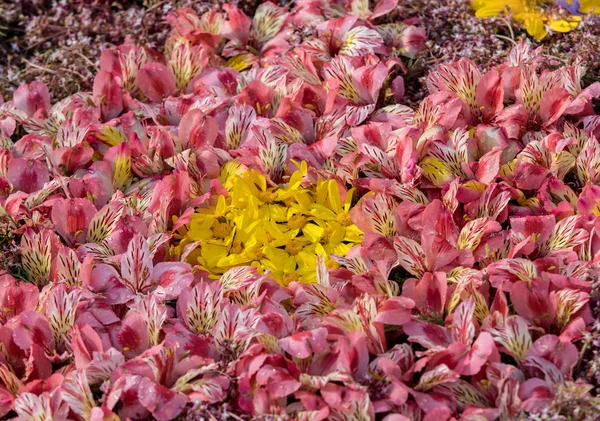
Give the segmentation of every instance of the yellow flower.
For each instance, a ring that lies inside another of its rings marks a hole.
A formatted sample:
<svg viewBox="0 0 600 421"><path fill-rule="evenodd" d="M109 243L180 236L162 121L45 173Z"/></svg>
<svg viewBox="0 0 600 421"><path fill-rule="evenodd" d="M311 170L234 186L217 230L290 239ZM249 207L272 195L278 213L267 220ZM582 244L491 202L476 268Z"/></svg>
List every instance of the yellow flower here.
<svg viewBox="0 0 600 421"><path fill-rule="evenodd" d="M312 242L321 244L325 251L329 254L345 255L349 250L350 247L346 241L355 242L351 239L347 238L346 233L346 229L342 225L335 223L330 223L318 220L316 223L307 225L303 230L304 235Z"/></svg>
<svg viewBox="0 0 600 421"><path fill-rule="evenodd" d="M343 241L357 243L361 241L363 233L353 222L350 216L350 211L355 190L353 188L347 191L343 203L338 184L335 180L329 180L327 181L320 181L317 186L315 202L311 207L311 214L318 220L328 221L329 227L339 231L344 231L343 237Z"/></svg>
<svg viewBox="0 0 600 421"><path fill-rule="evenodd" d="M179 229L176 238L180 240L173 252L180 253L184 246L197 248L188 254L187 261L198 266L213 278L217 278L232 267L246 265L254 266L262 273L269 271L269 275L284 285L294 282L312 283L316 281L316 257L321 254L330 268L337 266L330 257L331 253L344 257L351 247L361 242L363 233L355 226L349 216L354 190L348 191L343 202L336 181L319 181L316 186L308 184L306 163L297 163L298 170L289 179L287 185L270 185L262 174L231 162L224 166L219 179L221 185L228 191L226 196L219 195L211 197L206 206L197 209L186 226Z"/></svg>
<svg viewBox="0 0 600 421"><path fill-rule="evenodd" d="M548 30L559 32L568 32L577 27L581 20L581 16L576 16L570 15L555 17L547 10L543 7L545 3L554 3L542 0L473 0L472 6L476 12L476 16L483 18L492 17L504 14L508 14L518 23L524 26L526 30L536 41L540 41L548 35ZM597 3L599 0L589 0L588 3ZM586 10L590 10L594 7L589 6Z"/></svg>
<svg viewBox="0 0 600 421"><path fill-rule="evenodd" d="M349 213L354 193L354 189L350 189L346 194L344 204L342 202L338 184L335 180L328 180L326 181L320 181L317 186L316 193L316 202L312 207L312 211L321 218L329 220L334 220L345 226L353 225Z"/></svg>
<svg viewBox="0 0 600 421"><path fill-rule="evenodd" d="M235 266L251 265L255 261L261 258L262 254L262 249L265 240L255 233L261 231L262 221L251 218L248 212L242 212L233 218L232 223L235 227L235 234L233 238L227 254L219 259L217 266L224 271Z"/></svg>
<svg viewBox="0 0 600 421"><path fill-rule="evenodd" d="M317 269L317 264L316 255L303 252L301 252L299 256L300 262L298 269L296 272L300 278L303 283L316 283L317 281L316 273ZM325 257L325 262L327 269L331 270L339 268L339 265L335 261L325 254L320 254Z"/></svg>
<svg viewBox="0 0 600 421"><path fill-rule="evenodd" d="M579 0L579 12L584 14L591 13L596 14L600 14L600 0ZM572 0L567 0L567 1L570 5L572 4Z"/></svg>
<svg viewBox="0 0 600 421"><path fill-rule="evenodd" d="M293 282L297 282L301 280L297 272L297 267L296 258L289 256L282 260L277 260L277 254L273 254L270 258L263 260L259 269L264 270L270 270L270 276L279 281L282 285L286 286Z"/></svg>

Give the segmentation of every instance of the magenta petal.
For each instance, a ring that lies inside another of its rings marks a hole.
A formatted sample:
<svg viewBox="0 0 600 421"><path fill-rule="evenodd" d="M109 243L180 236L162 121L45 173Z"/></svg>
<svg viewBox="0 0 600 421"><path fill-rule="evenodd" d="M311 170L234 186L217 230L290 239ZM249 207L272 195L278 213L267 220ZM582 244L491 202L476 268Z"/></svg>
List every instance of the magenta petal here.
<svg viewBox="0 0 600 421"><path fill-rule="evenodd" d="M562 87L556 87L556 88L543 92L540 104L540 116L545 126L549 126L562 116L571 102L568 91Z"/></svg>
<svg viewBox="0 0 600 421"><path fill-rule="evenodd" d="M4 323L9 319L27 310L34 310L37 305L39 296L38 288L34 285L24 282L17 282L11 275L1 275L0 280L0 322Z"/></svg>
<svg viewBox="0 0 600 421"><path fill-rule="evenodd" d="M0 137L8 138L12 136L16 129L16 121L14 118L8 117L4 117L6 118L0 119Z"/></svg>
<svg viewBox="0 0 600 421"><path fill-rule="evenodd" d="M159 102L164 98L173 94L176 89L176 84L174 76L164 64L158 62L155 62L144 65L138 72L138 81L140 88L146 97L154 102Z"/></svg>
<svg viewBox="0 0 600 421"><path fill-rule="evenodd" d="M427 323L419 321L414 321L408 323L403 326L404 331L409 337L409 341L418 343L427 349L439 347L446 348L452 341L451 331L445 328L431 323Z"/></svg>
<svg viewBox="0 0 600 421"><path fill-rule="evenodd" d="M110 120L118 116L123 110L123 102L121 81L119 77L102 69L95 77L93 85L93 95L100 105L102 116L105 121Z"/></svg>
<svg viewBox="0 0 600 421"><path fill-rule="evenodd" d="M536 413L540 412L550 406L553 400L554 396L552 389L552 385L541 379L535 378L531 378L521 384L519 390L519 398L523 401L522 405L523 409Z"/></svg>
<svg viewBox="0 0 600 421"><path fill-rule="evenodd" d="M68 244L72 246L76 244L85 242L86 234L91 220L97 211L94 205L87 199L60 199L54 203L52 210L52 219L58 232Z"/></svg>
<svg viewBox="0 0 600 421"><path fill-rule="evenodd" d="M474 375L478 373L486 363L496 348L492 336L486 332L481 332L479 336L472 346L468 353L463 358L460 362L460 367L455 368L456 371L463 375Z"/></svg>
<svg viewBox="0 0 600 421"><path fill-rule="evenodd" d="M410 25L403 31L401 39L401 44L403 49L406 56L412 58L420 51L424 48L427 40L427 36L425 28Z"/></svg>
<svg viewBox="0 0 600 421"><path fill-rule="evenodd" d="M94 353L100 353L103 349L101 339L91 326L87 324L81 327L76 326L71 329L71 340L70 342L75 360L75 364L77 368L82 369L86 367L89 364L93 357Z"/></svg>
<svg viewBox="0 0 600 421"><path fill-rule="evenodd" d="M446 304L447 292L447 288L446 274L443 272L436 272L434 273L426 272L421 280L415 281L412 278L403 285L403 296L409 298L415 303L415 307L424 314L433 315L437 314L441 315Z"/></svg>
<svg viewBox="0 0 600 421"><path fill-rule="evenodd" d="M195 109L188 112L183 116L179 125L179 134L182 140L186 141L192 148L199 150L203 147L213 145L218 135L218 126L215 120L209 116L205 116L199 109Z"/></svg>
<svg viewBox="0 0 600 421"><path fill-rule="evenodd" d="M479 163L477 170L477 178L483 183L488 184L494 181L497 177L500 166L500 158L503 151L500 147L495 147L489 152L480 158Z"/></svg>
<svg viewBox="0 0 600 421"><path fill-rule="evenodd" d="M411 312L412 308L415 306L415 302L409 298L401 297L392 297L384 302L384 303L380 309L375 321L391 325L402 325L412 319Z"/></svg>
<svg viewBox="0 0 600 421"><path fill-rule="evenodd" d="M488 121L502 110L503 106L504 92L504 85L499 72L495 70L491 70L483 76L476 88L476 99L477 103L481 108L482 116L484 121Z"/></svg>
<svg viewBox="0 0 600 421"><path fill-rule="evenodd" d="M405 88L404 81L402 77L403 76L397 76L392 82L392 92L393 90L395 100L398 102L402 101L403 98L405 93Z"/></svg>
<svg viewBox="0 0 600 421"><path fill-rule="evenodd" d="M51 109L50 94L45 84L38 81L34 81L28 85L24 84L20 86L14 93L13 98L13 103L17 109L26 113L29 117L33 117L39 110L43 113Z"/></svg>
<svg viewBox="0 0 600 421"><path fill-rule="evenodd" d="M54 349L54 338L48 320L41 314L30 310L20 313L17 326L13 331L13 339L16 345L23 350L28 351L34 344L38 345L44 349Z"/></svg>
<svg viewBox="0 0 600 421"><path fill-rule="evenodd" d="M69 147L55 149L52 153L52 161L55 167L59 168L63 167L66 172L70 173L77 169L87 164L91 161L94 151L92 148L79 145L68 148Z"/></svg>
<svg viewBox="0 0 600 421"><path fill-rule="evenodd" d="M382 421L410 421L410 419L402 415L398 414L391 414L382 419L384 420Z"/></svg>
<svg viewBox="0 0 600 421"><path fill-rule="evenodd" d="M536 216L517 218L511 218L510 221L511 227L514 232L520 234L523 238L527 238L529 236L535 236L537 243L540 243L546 241L552 233L556 221L554 215L546 215L542 216Z"/></svg>
<svg viewBox="0 0 600 421"><path fill-rule="evenodd" d="M7 178L15 188L26 193L32 193L41 189L49 180L49 173L45 164L37 160L22 158L11 159L9 163L8 168Z"/></svg>
<svg viewBox="0 0 600 421"><path fill-rule="evenodd" d="M121 279L117 271L111 266L104 264L95 265L91 274L91 281L90 286L94 292L104 295L107 304L112 305L127 303L133 296L131 292L121 281Z"/></svg>
<svg viewBox="0 0 600 421"><path fill-rule="evenodd" d="M0 387L0 417L3 417L12 410L14 403L15 396L11 393L6 389L4 387Z"/></svg>
<svg viewBox="0 0 600 421"><path fill-rule="evenodd" d="M155 293L159 295L165 300L169 300L176 299L181 294L182 290L188 287L192 282L194 278L189 264L182 262L161 262L156 265L153 270L152 277L158 284L158 286Z"/></svg>
<svg viewBox="0 0 600 421"><path fill-rule="evenodd" d="M284 377L280 379L275 378L273 382L267 384L266 388L270 395L276 398L284 398L292 394L301 388L301 383L297 380L290 377Z"/></svg>
<svg viewBox="0 0 600 421"><path fill-rule="evenodd" d="M356 69L353 75L353 82L363 104L371 104L377 101L378 96L384 81L387 74L387 70L382 62L377 65L371 66L366 66Z"/></svg>
<svg viewBox="0 0 600 421"><path fill-rule="evenodd" d="M144 351L150 346L150 340L146 323L141 315L132 311L125 318L120 329L117 334L117 340L122 349L124 355L129 357L141 354Z"/></svg>
<svg viewBox="0 0 600 421"><path fill-rule="evenodd" d="M279 343L284 350L295 358L307 358L314 353L320 353L324 349L326 345L327 329L322 327L309 331L301 332L280 340Z"/></svg>
<svg viewBox="0 0 600 421"><path fill-rule="evenodd" d="M398 4L398 0L380 0L375 7L374 11L373 12L373 17L376 18L387 14L391 12L396 8Z"/></svg>
<svg viewBox="0 0 600 421"><path fill-rule="evenodd" d="M529 283L522 281L515 283L510 294L511 299L515 312L535 325L548 329L554 320L556 310L552 305L549 298L549 284L547 280L541 279L535 279Z"/></svg>
<svg viewBox="0 0 600 421"><path fill-rule="evenodd" d="M183 395L172 391L161 385L154 382L147 378L143 378L139 386L138 396L140 403L146 407L158 421L167 421L175 419L181 413L187 402L187 398Z"/></svg>
<svg viewBox="0 0 600 421"><path fill-rule="evenodd" d="M119 377L115 380L113 379L111 387L106 395L107 397L105 403L106 407L110 410L114 409L117 404L120 404L118 413L121 418L128 418L139 419L149 416L148 410L140 402L138 397L141 384L144 377L130 374Z"/></svg>

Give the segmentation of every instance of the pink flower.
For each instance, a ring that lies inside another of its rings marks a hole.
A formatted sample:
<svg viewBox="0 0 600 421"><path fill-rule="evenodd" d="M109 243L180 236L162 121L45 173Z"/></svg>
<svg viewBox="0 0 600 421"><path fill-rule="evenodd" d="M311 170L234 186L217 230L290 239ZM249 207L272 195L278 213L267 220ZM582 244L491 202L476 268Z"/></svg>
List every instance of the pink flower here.
<svg viewBox="0 0 600 421"><path fill-rule="evenodd" d="M13 186L13 187L26 193L32 193L41 189L49 180L49 172L46 166L38 160L23 158L16 158L11 160L8 166L7 178Z"/></svg>
<svg viewBox="0 0 600 421"><path fill-rule="evenodd" d="M3 323L25 311L34 310L37 305L39 297L39 291L35 286L24 282L19 282L11 276L6 274L0 276L0 304L2 311L0 314L0 319Z"/></svg>
<svg viewBox="0 0 600 421"><path fill-rule="evenodd" d="M159 102L164 98L174 93L176 88L175 80L172 74L166 66L160 63L154 62L141 67L138 72L138 82L141 90L147 98L154 102Z"/></svg>
<svg viewBox="0 0 600 421"><path fill-rule="evenodd" d="M25 113L28 117L45 118L46 114L51 109L50 98L50 94L47 87L42 83L37 81L31 82L33 83L20 85L18 89L15 92L13 98L13 105L19 110Z"/></svg>

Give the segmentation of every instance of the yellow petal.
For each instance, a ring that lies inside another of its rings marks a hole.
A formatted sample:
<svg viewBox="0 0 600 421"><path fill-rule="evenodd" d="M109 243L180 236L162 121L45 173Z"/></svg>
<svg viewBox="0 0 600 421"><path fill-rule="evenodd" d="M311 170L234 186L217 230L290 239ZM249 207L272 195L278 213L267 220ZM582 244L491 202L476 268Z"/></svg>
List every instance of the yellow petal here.
<svg viewBox="0 0 600 421"><path fill-rule="evenodd" d="M600 14L600 0L580 0L580 5L579 12L585 14L589 13L596 14Z"/></svg>
<svg viewBox="0 0 600 421"><path fill-rule="evenodd" d="M286 273L295 271L297 266L296 263L296 258L292 256L289 256L284 262L283 267L283 271Z"/></svg>
<svg viewBox="0 0 600 421"><path fill-rule="evenodd" d="M120 154L115 158L114 164L113 185L115 189L120 189L126 187L132 179L131 164L131 157L127 154Z"/></svg>
<svg viewBox="0 0 600 421"><path fill-rule="evenodd" d="M515 159L505 164L500 167L499 175L502 177L509 177L513 174L517 160Z"/></svg>
<svg viewBox="0 0 600 421"><path fill-rule="evenodd" d="M344 205L344 209L345 211L349 211L351 206L355 190L356 189L352 188L346 194L345 202Z"/></svg>
<svg viewBox="0 0 600 421"><path fill-rule="evenodd" d="M196 241L207 240L212 238L212 234L211 227L213 222L212 220L208 220L203 223L197 223L193 222L190 224L190 228L187 235L191 240Z"/></svg>
<svg viewBox="0 0 600 421"><path fill-rule="evenodd" d="M422 160L420 165L426 178L430 180L436 187L441 187L447 183L451 182L454 178L454 176L448 165L438 159L429 156Z"/></svg>
<svg viewBox="0 0 600 421"><path fill-rule="evenodd" d="M256 61L256 57L249 53L245 53L233 57L228 60L226 64L227 67L232 68L238 71L242 71L247 69L251 67Z"/></svg>
<svg viewBox="0 0 600 421"><path fill-rule="evenodd" d="M337 182L334 180L329 180L328 184L328 188L330 208L335 212L338 213L342 212L342 206L339 188Z"/></svg>
<svg viewBox="0 0 600 421"><path fill-rule="evenodd" d="M290 178L288 185L288 189L293 190L297 189L300 185L304 176L308 173L308 169L306 161L302 161L299 165L296 161L292 160L292 161L299 169L294 172Z"/></svg>
<svg viewBox="0 0 600 421"><path fill-rule="evenodd" d="M300 193L294 195L294 197L298 203L299 204L303 207L305 208L309 208L313 202L312 199L311 195L309 194L305 191L301 191Z"/></svg>
<svg viewBox="0 0 600 421"><path fill-rule="evenodd" d="M303 229L303 234L312 242L319 242L324 233L324 229L314 224L307 224Z"/></svg>
<svg viewBox="0 0 600 421"><path fill-rule="evenodd" d="M235 254L233 255L229 255L220 259L218 262L217 266L225 269L230 267L239 266L249 265L252 261L251 257L245 254Z"/></svg>
<svg viewBox="0 0 600 421"><path fill-rule="evenodd" d="M476 12L476 16L482 18L492 17L504 14L509 10L514 14L520 13L524 10L524 6L522 0L476 0L472 2L472 6Z"/></svg>
<svg viewBox="0 0 600 421"><path fill-rule="evenodd" d="M219 196L218 199L217 203L216 212L219 215L224 215L225 212L227 208L227 205L226 200L224 196Z"/></svg>
<svg viewBox="0 0 600 421"><path fill-rule="evenodd" d="M201 253L202 257L206 260L208 266L216 266L219 260L227 255L228 252L227 247L219 245L202 244Z"/></svg>
<svg viewBox="0 0 600 421"><path fill-rule="evenodd" d="M338 226L340 227L334 227L336 228L334 232L329 241L329 244L334 247L341 243L343 239L344 239L346 235L346 231L344 227Z"/></svg>
<svg viewBox="0 0 600 421"><path fill-rule="evenodd" d="M535 40L539 42L548 35L545 29L542 15L532 13L528 14L524 21L524 26L526 30Z"/></svg>
<svg viewBox="0 0 600 421"><path fill-rule="evenodd" d="M288 253L278 248L271 246L267 246L263 248L263 252L266 257L277 265L281 265L282 263L287 261L290 257Z"/></svg>
<svg viewBox="0 0 600 421"><path fill-rule="evenodd" d="M334 247L332 255L333 254L339 255L341 256L345 256L349 251L352 246L348 244L341 243Z"/></svg>
<svg viewBox="0 0 600 421"><path fill-rule="evenodd" d="M462 188L467 189L481 193L486 190L487 186L486 184L473 180L467 182L462 185Z"/></svg>
<svg viewBox="0 0 600 421"><path fill-rule="evenodd" d="M118 145L126 141L125 135L122 131L115 127L105 125L104 124L96 135L97 138L112 146Z"/></svg>
<svg viewBox="0 0 600 421"><path fill-rule="evenodd" d="M564 19L559 19L561 20L552 20L548 22L548 26L552 31L564 33L568 32L577 27L579 22L577 21L572 21L574 20L569 21Z"/></svg>

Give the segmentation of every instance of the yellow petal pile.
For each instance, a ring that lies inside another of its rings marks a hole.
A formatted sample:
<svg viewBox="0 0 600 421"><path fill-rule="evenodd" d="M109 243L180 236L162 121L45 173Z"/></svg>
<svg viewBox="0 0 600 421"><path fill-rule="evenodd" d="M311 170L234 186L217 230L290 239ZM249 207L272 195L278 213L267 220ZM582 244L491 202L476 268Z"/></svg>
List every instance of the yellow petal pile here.
<svg viewBox="0 0 600 421"><path fill-rule="evenodd" d="M271 276L283 285L293 282L316 283L316 255L323 256L328 268L333 270L337 265L330 255L345 256L352 246L361 244L363 233L352 221L349 214L355 189L348 190L343 197L337 182L333 180L322 180L313 185L306 186L307 163L301 163L286 185L270 186L265 176L257 171L245 168L234 162L224 165L220 179L222 185L227 189L228 195L216 195L211 198L209 206L198 208L187 225L178 231L180 239L179 252L187 245L194 243L199 244L187 257L188 263L197 264L213 278L218 278L231 267L248 265L255 266L261 272L269 271Z"/></svg>
<svg viewBox="0 0 600 421"><path fill-rule="evenodd" d="M554 3L541 0L473 0L472 5L476 13L477 17L485 18L503 15L510 15L514 21L524 26L526 30L536 41L540 41L548 35L548 31L563 32L569 32L578 26L582 16L570 15L565 15L555 16L549 9L544 7L544 5ZM585 13L600 13L600 0L588 0L581 2L580 12Z"/></svg>

